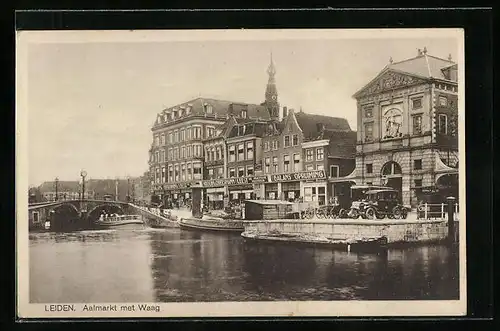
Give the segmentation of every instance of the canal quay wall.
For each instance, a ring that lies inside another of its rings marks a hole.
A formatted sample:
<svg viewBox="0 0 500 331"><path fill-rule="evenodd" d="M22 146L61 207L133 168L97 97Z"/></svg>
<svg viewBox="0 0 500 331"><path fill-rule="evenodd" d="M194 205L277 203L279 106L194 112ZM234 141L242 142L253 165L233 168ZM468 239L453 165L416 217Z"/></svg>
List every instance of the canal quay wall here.
<svg viewBox="0 0 500 331"><path fill-rule="evenodd" d="M257 239L266 237L269 234L279 234L286 238L287 235L297 237L303 236L308 237L345 239L346 240L353 239L372 238L383 237L387 238L387 244L412 244L438 242L446 240L449 236L448 220L349 220L295 220L282 220L244 221L244 234L250 234ZM459 226L455 225L454 228L456 232ZM457 232L453 236L457 239Z"/></svg>

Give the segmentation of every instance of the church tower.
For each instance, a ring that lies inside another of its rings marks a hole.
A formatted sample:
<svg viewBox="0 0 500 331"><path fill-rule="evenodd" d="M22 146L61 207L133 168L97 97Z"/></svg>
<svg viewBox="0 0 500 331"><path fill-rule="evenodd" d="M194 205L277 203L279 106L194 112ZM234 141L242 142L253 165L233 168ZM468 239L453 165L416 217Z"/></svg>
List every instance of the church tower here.
<svg viewBox="0 0 500 331"><path fill-rule="evenodd" d="M270 64L267 70L268 76L269 76L265 94L265 100L264 104L268 111L272 120L279 120L279 109L278 96L275 79L276 70L273 61L272 54L271 52Z"/></svg>

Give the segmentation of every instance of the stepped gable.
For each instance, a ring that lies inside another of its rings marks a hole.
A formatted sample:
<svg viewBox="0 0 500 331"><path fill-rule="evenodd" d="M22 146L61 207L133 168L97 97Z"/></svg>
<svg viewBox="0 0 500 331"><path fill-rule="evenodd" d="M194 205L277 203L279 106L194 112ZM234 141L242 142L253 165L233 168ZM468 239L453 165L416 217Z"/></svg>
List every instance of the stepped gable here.
<svg viewBox="0 0 500 331"><path fill-rule="evenodd" d="M304 138L306 141L311 140L317 140L323 130L344 131L351 131L348 121L344 118L325 116L323 115L309 114L302 111L297 112L299 113L295 113L296 118L299 125L303 132Z"/></svg>

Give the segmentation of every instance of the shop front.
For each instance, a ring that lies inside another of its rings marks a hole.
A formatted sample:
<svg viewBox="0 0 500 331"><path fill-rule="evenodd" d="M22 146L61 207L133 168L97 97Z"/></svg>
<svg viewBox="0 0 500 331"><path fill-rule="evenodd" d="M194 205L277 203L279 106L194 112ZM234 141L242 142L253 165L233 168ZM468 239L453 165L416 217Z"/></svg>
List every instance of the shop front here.
<svg viewBox="0 0 500 331"><path fill-rule="evenodd" d="M210 188L206 188L206 193L205 200L208 205L209 209L216 210L222 210L224 207L224 195L225 191L224 187L212 187Z"/></svg>
<svg viewBox="0 0 500 331"><path fill-rule="evenodd" d="M178 207L176 208L184 207L189 207L191 202L191 191L189 183L177 183L175 184L164 184L164 193L165 191L164 200L164 205L168 208Z"/></svg>
<svg viewBox="0 0 500 331"><path fill-rule="evenodd" d="M314 170L310 171L305 171L294 173L270 175L270 180L271 184L266 184L266 197L270 198L274 192L276 199L295 201L299 200L308 201L318 201L322 204L325 204L327 198L326 187L327 187L325 170ZM305 187L302 192L301 187Z"/></svg>
<svg viewBox="0 0 500 331"><path fill-rule="evenodd" d="M278 183L270 183L265 185L265 199L271 200L275 200L278 199Z"/></svg>
<svg viewBox="0 0 500 331"><path fill-rule="evenodd" d="M232 202L241 202L244 200L248 200L252 198L252 194L254 193L253 189L253 185L247 185L240 185L230 186L228 187L229 195L229 201Z"/></svg>
<svg viewBox="0 0 500 331"><path fill-rule="evenodd" d="M301 198L300 189L300 184L299 180L294 182L283 182L281 185L282 196L284 200L292 202L297 200Z"/></svg>

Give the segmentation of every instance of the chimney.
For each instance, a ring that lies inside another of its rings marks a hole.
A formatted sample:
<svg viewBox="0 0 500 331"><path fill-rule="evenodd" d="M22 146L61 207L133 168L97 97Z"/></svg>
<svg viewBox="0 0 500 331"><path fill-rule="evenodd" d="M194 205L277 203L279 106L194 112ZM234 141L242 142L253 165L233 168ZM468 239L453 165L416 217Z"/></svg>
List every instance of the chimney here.
<svg viewBox="0 0 500 331"><path fill-rule="evenodd" d="M285 105L283 108L283 118L286 118L288 114L287 109L287 108Z"/></svg>

